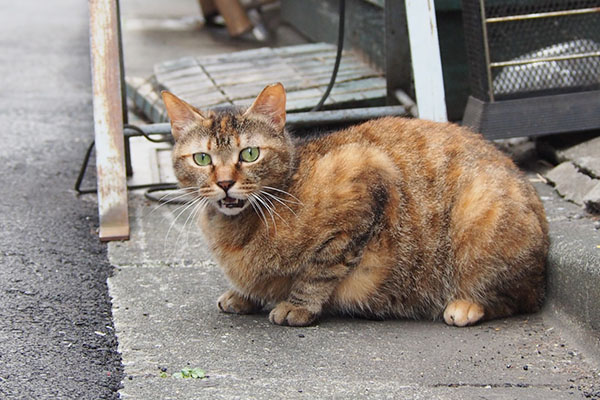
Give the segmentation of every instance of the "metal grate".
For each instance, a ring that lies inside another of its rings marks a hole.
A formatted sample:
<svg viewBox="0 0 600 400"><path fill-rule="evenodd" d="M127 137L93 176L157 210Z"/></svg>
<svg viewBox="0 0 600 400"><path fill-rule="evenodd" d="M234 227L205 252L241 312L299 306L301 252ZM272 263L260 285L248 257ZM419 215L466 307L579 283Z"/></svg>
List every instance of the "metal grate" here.
<svg viewBox="0 0 600 400"><path fill-rule="evenodd" d="M463 12L470 72L470 82L473 95L480 100L489 101L512 99L552 94L569 93L600 89L600 0L463 0Z"/></svg>

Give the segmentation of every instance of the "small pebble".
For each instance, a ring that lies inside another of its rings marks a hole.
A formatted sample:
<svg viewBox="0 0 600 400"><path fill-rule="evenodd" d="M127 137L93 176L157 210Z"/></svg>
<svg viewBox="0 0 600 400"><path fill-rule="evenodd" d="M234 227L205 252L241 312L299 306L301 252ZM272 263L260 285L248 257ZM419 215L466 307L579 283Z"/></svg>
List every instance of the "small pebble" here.
<svg viewBox="0 0 600 400"><path fill-rule="evenodd" d="M306 336L303 334L298 334L299 339L300 338L304 338Z"/></svg>
<svg viewBox="0 0 600 400"><path fill-rule="evenodd" d="M524 365L523 368L523 370L527 370L526 371L529 369L528 365Z"/></svg>
<svg viewBox="0 0 600 400"><path fill-rule="evenodd" d="M594 229L599 230L600 228L600 219L599 221L595 221L593 227L594 225Z"/></svg>
<svg viewBox="0 0 600 400"><path fill-rule="evenodd" d="M583 215L578 213L576 215L575 213L572 217L572 219L579 220L577 219L582 219L583 217Z"/></svg>

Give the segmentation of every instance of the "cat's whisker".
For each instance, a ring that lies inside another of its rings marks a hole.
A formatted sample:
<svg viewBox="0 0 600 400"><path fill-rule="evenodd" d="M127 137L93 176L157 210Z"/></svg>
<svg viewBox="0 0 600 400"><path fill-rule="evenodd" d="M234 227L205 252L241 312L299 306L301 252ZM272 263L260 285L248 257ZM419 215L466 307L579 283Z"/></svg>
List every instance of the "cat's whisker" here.
<svg viewBox="0 0 600 400"><path fill-rule="evenodd" d="M165 236L164 243L166 247L166 245L169 235L172 229L176 224L178 220L184 212L200 202L204 199L206 198L202 197L198 197L198 198L189 203L179 207L177 210L181 210L175 217L171 223L167 232Z"/></svg>
<svg viewBox="0 0 600 400"><path fill-rule="evenodd" d="M202 200L196 203L190 212L190 215L186 219L176 243L175 248L180 248L182 249L188 246L189 242L189 237L190 231L194 225L194 222L197 221L197 217L200 211L204 210L209 203L208 198L202 198ZM181 248L179 244L181 239L181 238L185 233L183 246Z"/></svg>
<svg viewBox="0 0 600 400"><path fill-rule="evenodd" d="M194 190L200 189L195 187L193 188L185 187L187 188L182 188L170 191L171 192L161 196L158 200L159 204L151 210L152 211L145 216L147 217L151 215L156 211L165 205L174 203L177 204L182 204L177 200L179 200L187 196L193 195ZM175 195L175 196L165 201L164 199L168 197ZM185 202L184 205L188 204L188 202Z"/></svg>
<svg viewBox="0 0 600 400"><path fill-rule="evenodd" d="M264 198L259 194L255 194L256 198L263 204L264 204L265 208L268 212L269 213L274 225L275 232L277 235L277 229L276 222L274 216L274 214L278 216L279 216L279 218L283 220L280 215L276 212L272 206L271 202L271 206L266 202Z"/></svg>
<svg viewBox="0 0 600 400"><path fill-rule="evenodd" d="M173 193L169 193L162 196L158 199L158 205L155 206L147 216L151 215L153 213L162 207L168 204L170 204L177 200L182 198L188 195L187 193L179 194L177 196L170 199L166 201L164 199L169 196L173 196Z"/></svg>
<svg viewBox="0 0 600 400"><path fill-rule="evenodd" d="M265 201L270 205L269 209L278 217L287 225L285 226L289 226L288 222L276 211L276 207L275 205L269 198L261 196L260 194L257 194L257 196ZM261 191L261 193L265 193L263 192Z"/></svg>
<svg viewBox="0 0 600 400"><path fill-rule="evenodd" d="M284 190L269 186L264 186L265 189L273 190L287 195L294 199L296 201L295 202L291 200L285 199L281 199L292 203L296 203L302 205L304 204L295 196L288 192Z"/></svg>
<svg viewBox="0 0 600 400"><path fill-rule="evenodd" d="M182 205L176 208L173 212L173 214L177 213L176 214L173 220L170 225L169 229L167 232L165 239L167 239L171 230L174 226L174 225L185 212L185 211L189 209L202 200L200 197L188 203Z"/></svg>
<svg viewBox="0 0 600 400"><path fill-rule="evenodd" d="M158 199L159 202L164 203L162 202L167 202L167 203L173 199L166 201L165 200L165 199L174 194L176 195L181 194L180 196L177 196L177 198L181 197L187 194L191 194L194 190L199 189L198 187L183 187L176 189L170 190Z"/></svg>
<svg viewBox="0 0 600 400"><path fill-rule="evenodd" d="M265 216L260 207L256 202L250 195L248 198L247 198L251 206L252 206L256 213L264 224L268 232L269 229L267 221Z"/></svg>
<svg viewBox="0 0 600 400"><path fill-rule="evenodd" d="M177 213L181 210L185 211L184 208L186 208L197 201L198 199L202 199L202 197L198 197L190 201L179 205L174 209L172 211L173 214ZM178 218L180 214L178 214L176 218L176 219Z"/></svg>
<svg viewBox="0 0 600 400"><path fill-rule="evenodd" d="M189 243L189 236L190 230L194 225L194 223L197 219L199 213L205 208L208 203L208 198L202 198L202 200L195 205L191 211L190 215L186 221L183 228L183 232L185 232L185 246L187 247ZM188 221L190 221L189 227L188 225Z"/></svg>
<svg viewBox="0 0 600 400"><path fill-rule="evenodd" d="M189 237L188 232L186 229L190 220L194 221L193 220L193 216L194 216L198 206L199 206L207 199L205 198L201 198L201 200L194 203L194 205L185 221L176 241L176 247L178 247L181 239L181 237L185 232L186 244L187 242Z"/></svg>
<svg viewBox="0 0 600 400"><path fill-rule="evenodd" d="M182 226L175 242L174 248L178 249L183 250L183 248L180 248L179 244L181 240L182 237L186 231L186 228L187 224L193 213L194 208L192 206L192 210L189 213Z"/></svg>
<svg viewBox="0 0 600 400"><path fill-rule="evenodd" d="M199 202L194 208L192 212L191 221L190 219L191 222L189 226L186 231L185 245L188 246L189 242L189 235L190 231L194 225L194 221L195 222L197 223L198 219L198 215L206 209L210 202L208 198L204 198L203 201Z"/></svg>
<svg viewBox="0 0 600 400"><path fill-rule="evenodd" d="M279 203L284 206L291 212L295 215L293 216L297 216L297 215L293 209L284 202L284 200L275 195L262 190L260 190L260 193L268 196Z"/></svg>
<svg viewBox="0 0 600 400"><path fill-rule="evenodd" d="M254 193L249 195L254 198L258 203L259 207L262 204L269 215L273 223L274 227L275 233L277 233L277 229L275 219L274 217L271 209L261 197Z"/></svg>

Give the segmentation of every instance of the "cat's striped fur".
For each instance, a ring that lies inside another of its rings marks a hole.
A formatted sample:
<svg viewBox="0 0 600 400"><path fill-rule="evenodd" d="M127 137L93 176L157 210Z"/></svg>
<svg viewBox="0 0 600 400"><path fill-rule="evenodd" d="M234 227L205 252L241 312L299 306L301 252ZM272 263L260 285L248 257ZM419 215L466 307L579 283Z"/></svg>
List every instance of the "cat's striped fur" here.
<svg viewBox="0 0 600 400"><path fill-rule="evenodd" d="M547 225L543 207L533 188L511 161L479 136L455 125L400 118L382 118L310 140L292 139L285 129L285 92L280 84L268 86L247 111L241 110L202 113L169 93L163 93L176 141L173 155L175 172L182 185L208 200L199 220L212 252L233 286L219 299L218 306L223 312L244 313L256 312L266 305L274 305L269 319L276 324L308 325L323 312L338 312L377 318L398 317L437 319L443 317L449 324L463 326L485 319L539 310L544 294L544 269L548 246ZM243 162L238 158L242 148L259 147L261 156L254 162ZM193 162L193 153L209 153L213 164L201 167ZM239 211L217 202L226 196L245 201ZM219 182L234 182L227 190Z"/></svg>

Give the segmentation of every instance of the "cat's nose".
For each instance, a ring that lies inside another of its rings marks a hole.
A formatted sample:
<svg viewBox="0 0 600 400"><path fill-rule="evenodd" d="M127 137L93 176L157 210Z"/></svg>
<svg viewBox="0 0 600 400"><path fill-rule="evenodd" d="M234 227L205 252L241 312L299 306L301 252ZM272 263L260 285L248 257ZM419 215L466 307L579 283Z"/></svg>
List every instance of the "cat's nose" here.
<svg viewBox="0 0 600 400"><path fill-rule="evenodd" d="M235 183L235 181L231 180L227 180L223 181L218 181L216 184L220 187L227 193L228 189L230 189Z"/></svg>

